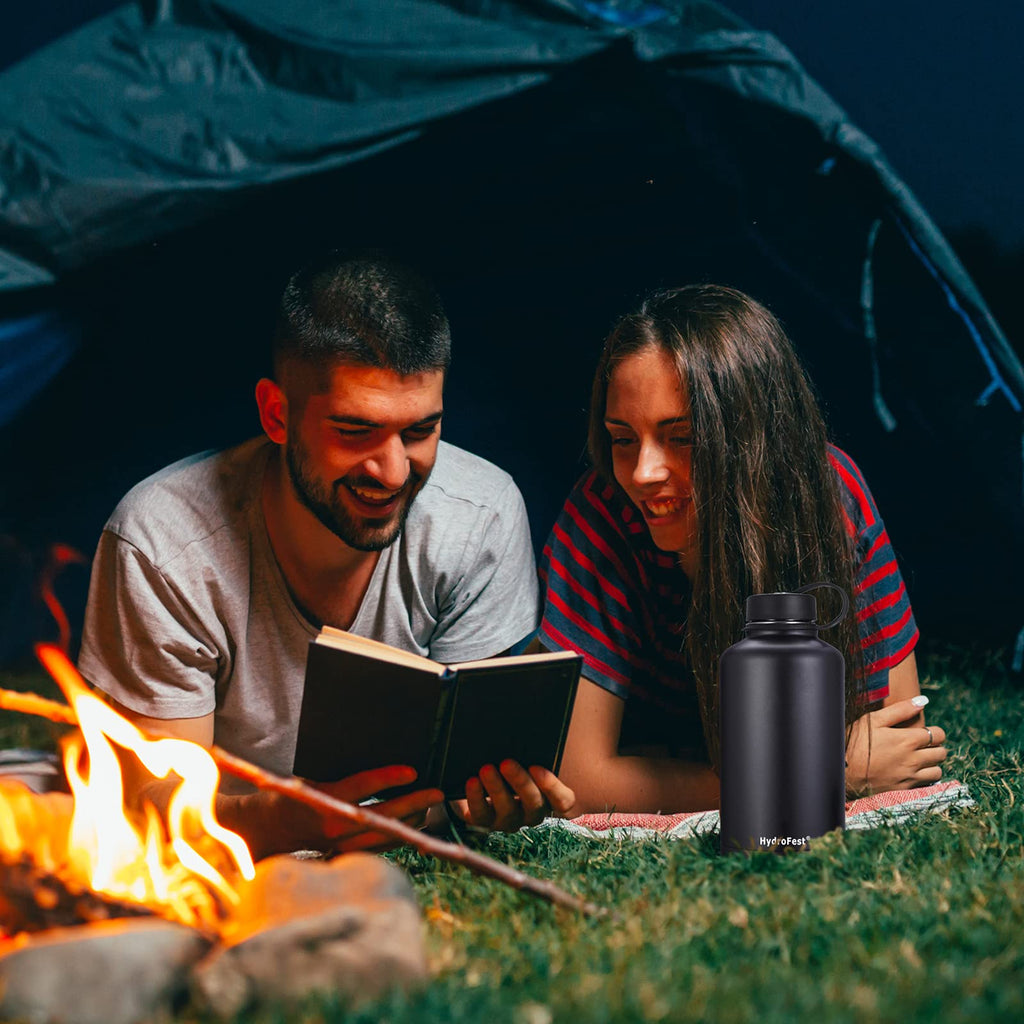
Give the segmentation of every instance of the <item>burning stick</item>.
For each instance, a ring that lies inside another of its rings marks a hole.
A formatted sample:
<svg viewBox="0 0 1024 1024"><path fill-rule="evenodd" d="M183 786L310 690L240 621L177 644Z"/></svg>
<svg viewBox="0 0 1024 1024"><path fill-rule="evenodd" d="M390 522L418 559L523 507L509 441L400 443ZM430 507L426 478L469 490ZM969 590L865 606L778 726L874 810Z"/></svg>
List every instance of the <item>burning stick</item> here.
<svg viewBox="0 0 1024 1024"><path fill-rule="evenodd" d="M492 878L556 904L574 909L589 915L603 915L606 911L592 903L569 893L550 882L532 877L468 848L425 834L397 820L376 813L365 807L354 805L323 793L297 778L278 776L214 746L208 752L221 770L264 789L284 794L321 812L336 815L395 838L424 854L459 863L475 873ZM36 715L54 722L78 725L72 708L30 693L26 694L0 689L0 708ZM54 676L70 671L80 678L65 654L53 645L38 645L37 654ZM166 738L156 731L141 730L153 739Z"/></svg>

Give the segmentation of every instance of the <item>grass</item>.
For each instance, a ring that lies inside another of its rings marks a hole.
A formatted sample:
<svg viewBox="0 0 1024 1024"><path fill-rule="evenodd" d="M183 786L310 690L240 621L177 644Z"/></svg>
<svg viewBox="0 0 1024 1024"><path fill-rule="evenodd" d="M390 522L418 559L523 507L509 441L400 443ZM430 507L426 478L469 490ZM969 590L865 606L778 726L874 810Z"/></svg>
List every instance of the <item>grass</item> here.
<svg viewBox="0 0 1024 1024"><path fill-rule="evenodd" d="M449 865L405 850L389 855L410 874L426 911L425 931L433 978L423 990L352 1009L320 996L299 1011L266 1009L245 1019L255 1022L456 1022L547 1024L554 1021L875 1021L1018 1021L1024 1018L1024 713L1020 683L1007 676L998 657L982 652L946 651L923 660L923 689L932 699L928 714L950 732L949 775L967 783L978 806L889 828L827 835L799 855L718 855L715 836L675 842L630 843L589 840L537 830L489 838L485 851L616 910L616 917L595 921L556 909ZM4 744L46 741L20 724L0 731Z"/></svg>

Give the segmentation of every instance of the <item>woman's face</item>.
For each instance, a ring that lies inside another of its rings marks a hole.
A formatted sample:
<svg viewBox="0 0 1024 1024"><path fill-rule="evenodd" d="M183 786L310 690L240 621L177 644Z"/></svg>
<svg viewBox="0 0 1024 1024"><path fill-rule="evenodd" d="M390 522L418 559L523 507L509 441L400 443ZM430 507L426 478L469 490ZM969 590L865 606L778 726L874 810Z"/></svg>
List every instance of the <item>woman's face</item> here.
<svg viewBox="0 0 1024 1024"><path fill-rule="evenodd" d="M614 477L643 515L655 544L662 550L681 553L683 568L693 567L696 556L696 520L692 492L692 441L689 398L672 358L660 347L650 346L618 362L610 376L604 424L610 435Z"/></svg>

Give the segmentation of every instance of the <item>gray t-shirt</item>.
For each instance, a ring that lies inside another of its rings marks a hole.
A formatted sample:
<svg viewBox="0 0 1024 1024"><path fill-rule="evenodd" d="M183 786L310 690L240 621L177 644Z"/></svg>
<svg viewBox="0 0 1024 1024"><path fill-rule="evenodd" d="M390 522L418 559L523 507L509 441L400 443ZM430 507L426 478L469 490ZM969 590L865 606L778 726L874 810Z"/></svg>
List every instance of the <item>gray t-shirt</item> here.
<svg viewBox="0 0 1024 1024"><path fill-rule="evenodd" d="M86 678L127 707L146 716L166 719L200 717L215 711L215 743L276 773L291 774L308 644L319 632L295 606L270 546L260 500L261 482L273 444L259 437L230 450L193 456L169 466L130 490L104 528L94 561L79 666ZM441 441L434 470L412 504L402 535L381 554L350 631L447 663L492 656L512 646L536 628L539 617L538 590L528 522L522 497L510 476L487 461Z"/></svg>

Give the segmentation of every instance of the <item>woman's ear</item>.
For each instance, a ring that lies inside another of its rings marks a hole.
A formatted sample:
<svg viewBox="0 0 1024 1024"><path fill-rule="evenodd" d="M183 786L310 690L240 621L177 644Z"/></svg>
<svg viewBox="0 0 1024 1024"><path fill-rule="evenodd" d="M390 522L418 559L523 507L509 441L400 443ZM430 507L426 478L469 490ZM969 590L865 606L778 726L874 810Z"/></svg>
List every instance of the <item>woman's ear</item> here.
<svg viewBox="0 0 1024 1024"><path fill-rule="evenodd" d="M257 383L255 393L262 428L270 440L279 445L285 444L287 437L287 424L288 404L286 396L280 386L268 378L262 378Z"/></svg>

